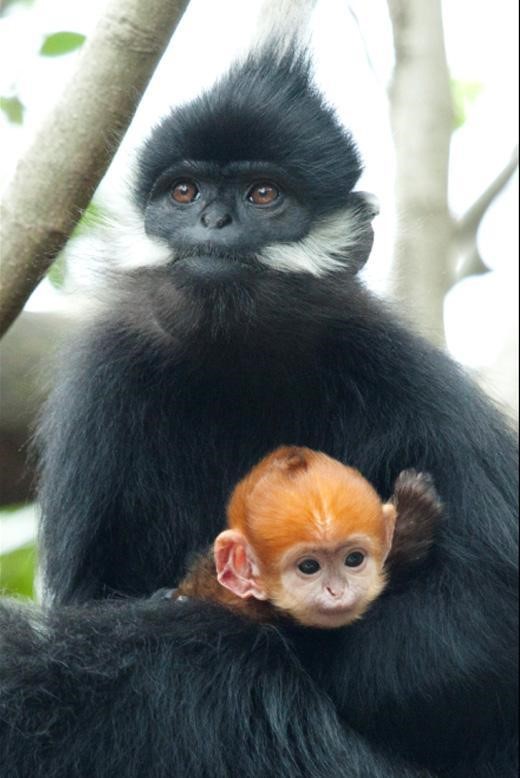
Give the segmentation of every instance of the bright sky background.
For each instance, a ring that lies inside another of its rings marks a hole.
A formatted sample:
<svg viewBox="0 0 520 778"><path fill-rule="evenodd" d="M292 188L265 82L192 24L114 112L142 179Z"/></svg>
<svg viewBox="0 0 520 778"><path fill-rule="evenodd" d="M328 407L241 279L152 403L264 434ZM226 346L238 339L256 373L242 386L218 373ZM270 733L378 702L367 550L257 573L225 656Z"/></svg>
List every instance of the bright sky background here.
<svg viewBox="0 0 520 778"><path fill-rule="evenodd" d="M393 156L385 90L392 70L392 41L385 0L351 0L357 22L345 0L321 0L316 11L313 40L318 80L329 100L335 105L343 121L352 129L367 163L360 188L377 193L383 210L376 223L376 244L366 272L367 283L384 294L393 235ZM482 83L483 89L463 126L453 138L450 199L454 213L461 214L507 161L518 136L517 67L518 31L518 5L516 0L446 0L443 5L448 57L453 78ZM503 362L504 353L510 354L516 327L518 300L517 175L489 211L478 236L482 256L493 272L483 277L467 279L452 290L446 301L448 346L458 361L477 369L498 366L494 382L514 380L514 366ZM174 104L187 99L215 79L253 32L259 3L254 0L193 0L171 46L163 58L126 139L99 193L109 197L118 191L128 169L128 155L158 117ZM12 127L1 117L0 187L8 179L21 152L77 62L77 53L57 58L42 58L37 55L44 36L62 30L90 33L105 0L37 0L31 7L17 6L0 22L0 95L17 94L26 107L23 129ZM27 304L34 310L60 304L56 294L45 281Z"/></svg>

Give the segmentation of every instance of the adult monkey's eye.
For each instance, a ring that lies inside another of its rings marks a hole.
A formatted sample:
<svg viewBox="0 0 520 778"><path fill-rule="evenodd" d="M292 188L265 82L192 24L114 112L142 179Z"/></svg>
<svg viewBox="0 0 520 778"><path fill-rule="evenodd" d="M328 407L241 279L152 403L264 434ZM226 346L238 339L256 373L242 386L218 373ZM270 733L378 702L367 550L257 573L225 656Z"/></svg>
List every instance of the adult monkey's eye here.
<svg viewBox="0 0 520 778"><path fill-rule="evenodd" d="M312 559L305 559L298 564L298 568L303 574L307 575L311 575L317 572L320 568L319 564L316 560Z"/></svg>
<svg viewBox="0 0 520 778"><path fill-rule="evenodd" d="M262 182L254 185L249 191L247 197L248 201L256 205L268 205L274 202L278 198L280 193L278 189L274 184L267 182Z"/></svg>
<svg viewBox="0 0 520 778"><path fill-rule="evenodd" d="M183 180L176 183L171 191L171 196L174 201L180 204L188 204L196 200L199 195L199 190L197 186L193 181L187 180Z"/></svg>
<svg viewBox="0 0 520 778"><path fill-rule="evenodd" d="M365 558L365 554L359 551L350 553L345 560L345 565L349 567L358 567L364 562Z"/></svg>

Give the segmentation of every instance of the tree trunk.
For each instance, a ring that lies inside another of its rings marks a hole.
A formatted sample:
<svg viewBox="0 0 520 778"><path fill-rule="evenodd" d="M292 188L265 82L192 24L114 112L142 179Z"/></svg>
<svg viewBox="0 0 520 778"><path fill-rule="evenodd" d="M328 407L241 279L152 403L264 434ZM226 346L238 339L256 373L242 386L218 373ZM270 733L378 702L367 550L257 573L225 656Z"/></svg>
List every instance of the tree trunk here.
<svg viewBox="0 0 520 778"><path fill-rule="evenodd" d="M134 113L140 98L189 0L111 0L93 35L85 44L76 73L16 169L15 176L0 205L2 264L2 285L0 289L0 335L8 328L67 240L107 168Z"/></svg>
<svg viewBox="0 0 520 778"><path fill-rule="evenodd" d="M398 230L392 279L392 292L397 301L411 307L405 311L423 333L439 345L444 345L443 306L444 296L451 283L451 255L453 224L448 207L448 174L450 141L453 125L449 75L445 52L440 0L388 0L393 29L396 62L391 90L391 116L396 152L396 196L398 219L403 219L403 227Z"/></svg>

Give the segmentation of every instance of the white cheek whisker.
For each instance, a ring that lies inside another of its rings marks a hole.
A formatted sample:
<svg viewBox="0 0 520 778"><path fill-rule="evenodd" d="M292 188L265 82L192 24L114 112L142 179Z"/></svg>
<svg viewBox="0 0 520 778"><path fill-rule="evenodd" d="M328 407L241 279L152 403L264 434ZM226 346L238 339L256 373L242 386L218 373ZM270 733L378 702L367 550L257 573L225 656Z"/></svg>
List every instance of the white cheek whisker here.
<svg viewBox="0 0 520 778"><path fill-rule="evenodd" d="M307 236L299 241L286 244L272 244L261 250L257 255L259 261L275 270L290 272L306 272L318 277L333 272L344 270L348 265L348 257L349 249L357 245L361 229L356 212L351 209L346 209L323 219L314 226Z"/></svg>
<svg viewBox="0 0 520 778"><path fill-rule="evenodd" d="M166 242L157 237L148 235L145 231L143 214L136 206L128 202L118 215L108 219L106 228L109 235L107 244L110 248L112 259L118 268L131 270L143 267L163 266L174 258L175 252Z"/></svg>
<svg viewBox="0 0 520 778"><path fill-rule="evenodd" d="M271 269L284 272L305 272L317 277L344 270L349 266L349 250L355 248L364 228L355 210L348 208L320 220L303 239L289 243L273 243L255 253L257 261ZM127 200L116 213L105 218L92 239L92 248L97 259L123 270L163 266L175 259L176 252L166 241L145 232L143 215L137 206Z"/></svg>

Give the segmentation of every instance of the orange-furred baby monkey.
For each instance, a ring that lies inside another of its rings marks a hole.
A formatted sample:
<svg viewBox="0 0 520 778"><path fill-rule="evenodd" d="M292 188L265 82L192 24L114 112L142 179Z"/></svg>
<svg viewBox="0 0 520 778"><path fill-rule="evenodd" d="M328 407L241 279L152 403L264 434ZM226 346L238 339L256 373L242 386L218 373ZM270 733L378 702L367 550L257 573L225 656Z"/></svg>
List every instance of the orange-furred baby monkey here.
<svg viewBox="0 0 520 778"><path fill-rule="evenodd" d="M218 535L209 554L199 559L171 596L209 600L232 608L255 620L268 621L289 617L306 626L328 628L344 626L359 618L385 588L388 568L398 570L422 560L429 550L440 513L440 506L429 477L406 470L398 478L391 502L384 504L368 481L357 471L324 454L301 447L281 447L263 459L234 489L227 508L228 528Z"/></svg>

